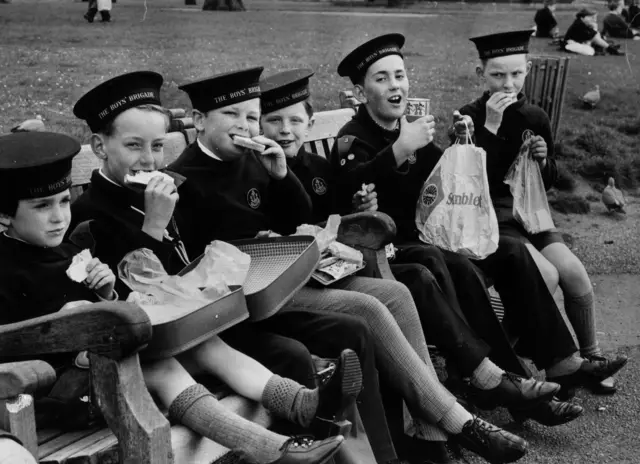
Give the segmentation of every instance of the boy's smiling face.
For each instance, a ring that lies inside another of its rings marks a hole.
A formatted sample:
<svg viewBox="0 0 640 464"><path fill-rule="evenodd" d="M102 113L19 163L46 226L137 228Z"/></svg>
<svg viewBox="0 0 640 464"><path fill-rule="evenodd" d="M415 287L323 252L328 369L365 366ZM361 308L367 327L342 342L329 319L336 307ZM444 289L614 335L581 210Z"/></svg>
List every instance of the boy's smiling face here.
<svg viewBox="0 0 640 464"><path fill-rule="evenodd" d="M516 54L487 59L485 64L476 68L476 72L481 79L485 81L490 94L498 93L499 92L513 94L518 94L523 88L526 76L530 69L532 63L527 60L527 55L523 54Z"/></svg>
<svg viewBox="0 0 640 464"><path fill-rule="evenodd" d="M284 152L287 157L295 157L305 141L309 131L313 125L313 121L309 116L303 102L299 102L295 104L269 113L263 116L261 120L261 125L265 137L276 141L282 147Z"/></svg>
<svg viewBox="0 0 640 464"><path fill-rule="evenodd" d="M233 136L237 135L250 138L259 135L260 131L259 121L260 117L260 98L255 98L209 111L205 114L199 111L194 110L194 124L199 133L198 138L202 144L224 161L231 161L244 156L247 152L245 148L233 144Z"/></svg>
<svg viewBox="0 0 640 464"><path fill-rule="evenodd" d="M69 226L71 217L70 208L70 191L68 189L60 193L47 197L19 200L15 215L9 218L10 223L6 233L11 237L19 239L36 246L45 247L55 247L60 245Z"/></svg>
<svg viewBox="0 0 640 464"><path fill-rule="evenodd" d="M387 123L394 123L403 116L406 107L409 85L403 58L398 55L388 55L374 62L367 70L362 85L357 85L355 89L355 95L367 108L374 119Z"/></svg>
<svg viewBox="0 0 640 464"><path fill-rule="evenodd" d="M163 150L167 126L167 117L158 111L141 110L137 108L131 108L117 116L113 124L113 130L111 135L97 134L92 135L92 143L94 151L104 161L103 172L110 179L120 185L125 185L124 180L125 174L133 175L139 171L153 171L162 167L164 155Z"/></svg>

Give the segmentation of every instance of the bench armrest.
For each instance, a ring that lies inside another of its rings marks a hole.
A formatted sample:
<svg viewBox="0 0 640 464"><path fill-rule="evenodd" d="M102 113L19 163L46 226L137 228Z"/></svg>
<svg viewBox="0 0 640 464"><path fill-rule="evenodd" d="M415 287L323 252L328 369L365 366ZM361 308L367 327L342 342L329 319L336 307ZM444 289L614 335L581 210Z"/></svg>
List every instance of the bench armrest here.
<svg viewBox="0 0 640 464"><path fill-rule="evenodd" d="M35 358L48 354L74 352L86 350L111 359L119 359L140 349L150 340L152 331L151 323L146 313L141 309L122 302L99 302L16 323L0 326L0 358L9 361L13 359Z"/></svg>
<svg viewBox="0 0 640 464"><path fill-rule="evenodd" d="M37 392L52 387L56 380L56 373L52 366L43 361L37 360L0 364L0 400L5 400L12 399L21 394L26 394L33 395Z"/></svg>
<svg viewBox="0 0 640 464"><path fill-rule="evenodd" d="M338 232L338 241L346 245L357 248L365 248L376 250L383 248L392 241L396 234L396 226L394 222L387 214L379 212L365 212L346 215L341 217L341 223Z"/></svg>

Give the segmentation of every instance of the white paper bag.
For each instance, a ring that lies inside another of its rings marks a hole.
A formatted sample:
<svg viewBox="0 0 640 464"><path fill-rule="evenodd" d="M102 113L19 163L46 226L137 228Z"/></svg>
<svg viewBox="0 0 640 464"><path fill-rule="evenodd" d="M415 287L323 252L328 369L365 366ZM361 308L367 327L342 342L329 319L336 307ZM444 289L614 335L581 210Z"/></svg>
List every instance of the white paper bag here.
<svg viewBox="0 0 640 464"><path fill-rule="evenodd" d="M447 250L459 253L470 258L483 259L497 250L499 239L499 232L497 218L491 201L486 170L486 151L472 144L469 139L467 144L456 143L446 149L438 163L424 184L417 202L415 223L418 230L420 240Z"/></svg>
<svg viewBox="0 0 640 464"><path fill-rule="evenodd" d="M98 11L111 11L112 7L112 0L97 0L97 5Z"/></svg>

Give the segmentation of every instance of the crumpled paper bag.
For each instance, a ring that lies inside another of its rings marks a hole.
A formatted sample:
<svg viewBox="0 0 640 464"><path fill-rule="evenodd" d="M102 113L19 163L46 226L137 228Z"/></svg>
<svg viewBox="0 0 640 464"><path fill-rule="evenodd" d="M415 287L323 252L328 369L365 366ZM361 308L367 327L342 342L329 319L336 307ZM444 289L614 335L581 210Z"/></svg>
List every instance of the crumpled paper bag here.
<svg viewBox="0 0 640 464"><path fill-rule="evenodd" d="M203 256L197 266L182 278L198 287L203 288L209 287L223 281L228 286L236 285L241 287L244 283L250 269L251 257L234 246L228 243L216 240L207 246Z"/></svg>
<svg viewBox="0 0 640 464"><path fill-rule="evenodd" d="M521 223L527 232L534 234L555 229L543 181L538 162L531 157L530 152L531 139L527 139L521 146L519 154L514 161L504 179L504 183L510 186L510 190L513 197L513 215L516 220Z"/></svg>
<svg viewBox="0 0 640 464"><path fill-rule="evenodd" d="M341 222L341 217L338 215L330 215L327 221L325 228L322 228L316 225L303 224L297 227L296 232L292 235L307 235L315 237L317 243L321 254L326 251L332 243L336 242L338 234L338 230Z"/></svg>

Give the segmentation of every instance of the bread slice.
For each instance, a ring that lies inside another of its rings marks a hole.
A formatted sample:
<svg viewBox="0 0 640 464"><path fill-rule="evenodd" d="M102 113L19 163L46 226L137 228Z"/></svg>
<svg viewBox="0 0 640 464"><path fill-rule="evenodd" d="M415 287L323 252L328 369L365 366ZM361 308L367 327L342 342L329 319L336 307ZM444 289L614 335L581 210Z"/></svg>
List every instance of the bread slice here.
<svg viewBox="0 0 640 464"><path fill-rule="evenodd" d="M173 178L167 174L159 171L139 171L134 176L127 174L124 179L125 183L137 186L146 187L152 178L159 176L163 178L166 182L171 183L175 183Z"/></svg>
<svg viewBox="0 0 640 464"><path fill-rule="evenodd" d="M233 137L234 144L261 153L265 151L266 147L265 145L256 142L248 138L237 135Z"/></svg>

